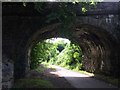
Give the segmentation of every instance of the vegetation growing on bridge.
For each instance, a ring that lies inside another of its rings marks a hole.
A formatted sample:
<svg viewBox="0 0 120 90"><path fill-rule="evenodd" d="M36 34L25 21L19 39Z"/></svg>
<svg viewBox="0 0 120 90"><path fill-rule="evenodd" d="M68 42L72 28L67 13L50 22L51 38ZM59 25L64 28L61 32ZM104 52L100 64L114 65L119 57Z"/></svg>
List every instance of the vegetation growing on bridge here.
<svg viewBox="0 0 120 90"><path fill-rule="evenodd" d="M34 6L35 11L36 11L42 15L45 15L45 19L46 18L43 23L50 24L56 22L57 22L61 23L61 27L59 28L59 32L61 33L58 33L63 35L61 36L66 35L71 35L72 32L73 34L73 30L70 28L75 24L76 18L79 14L84 14L90 9L95 9L97 5L97 1L96 3L95 0L90 0L90 2L85 1L83 0L83 2L82 2L78 0L74 0L70 2L55 2L57 3L53 2L55 3L51 2L52 3L48 2L35 2L34 3L33 2ZM27 7L27 2L23 2L23 6ZM77 12L77 8L75 7L79 6L79 11L81 12ZM56 1L58 0L53 0ZM97 0L99 1L101 0Z"/></svg>
<svg viewBox="0 0 120 90"><path fill-rule="evenodd" d="M38 67L40 63L44 62L49 63L54 65L58 65L69 68L70 69L74 69L79 70L83 68L82 65L82 53L81 49L78 45L74 44L71 42L67 40L65 41L64 39L60 39L56 41L55 42L55 38L51 38L53 39L48 39L41 42L37 43L33 49L32 48L31 57L31 69L34 69Z"/></svg>

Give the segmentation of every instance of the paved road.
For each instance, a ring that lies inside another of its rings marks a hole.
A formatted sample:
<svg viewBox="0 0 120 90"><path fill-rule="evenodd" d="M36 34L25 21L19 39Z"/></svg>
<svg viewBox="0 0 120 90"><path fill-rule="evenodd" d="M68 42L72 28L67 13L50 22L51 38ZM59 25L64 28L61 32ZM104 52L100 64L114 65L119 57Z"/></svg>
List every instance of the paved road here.
<svg viewBox="0 0 120 90"><path fill-rule="evenodd" d="M87 75L76 72L69 70L63 68L59 66L54 66L52 67L56 68L56 72L50 72L50 73L59 75L59 77L63 77L70 83L72 83L70 84L76 88L115 88L117 87L113 86L110 84L104 82L91 77Z"/></svg>

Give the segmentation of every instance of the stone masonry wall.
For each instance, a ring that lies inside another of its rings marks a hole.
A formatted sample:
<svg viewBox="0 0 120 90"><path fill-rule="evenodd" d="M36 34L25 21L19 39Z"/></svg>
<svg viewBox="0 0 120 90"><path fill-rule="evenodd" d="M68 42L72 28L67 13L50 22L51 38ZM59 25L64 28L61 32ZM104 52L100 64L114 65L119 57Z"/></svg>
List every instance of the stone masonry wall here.
<svg viewBox="0 0 120 90"><path fill-rule="evenodd" d="M31 45L32 44L37 40L41 39L42 38L47 38L51 37L49 33L50 28L42 29L44 27L48 27L48 24L45 23L46 17L41 15L41 16L38 15L36 16L28 12L32 12L32 10L28 8L29 9L25 9L25 7L20 8L22 7L17 6L17 5L13 7L9 5L8 6L6 5L3 9L3 14L2 23L3 27L2 36L2 43L3 57L2 62L3 60L3 86L6 87L11 87L10 83L12 83L13 78L18 79L24 77L26 73L26 68L28 68L29 61L27 57L28 51L27 51L29 47L27 45L29 41L33 36L36 32L41 32L40 30L44 30L42 32L45 32L41 36L41 38L39 38L39 34L35 36L37 39L32 41ZM103 14L98 15L94 14L95 15L78 15L77 19L76 20L77 23L75 25L79 24L79 28L78 33L77 30L73 33L77 33L74 39L78 40L79 43L83 49L86 56L85 59L89 61L93 59L97 61L99 57L103 57L100 62L96 64L100 64L104 62L106 63L107 70L105 70L106 73L109 69L110 74L115 73L113 74L117 74L119 72L120 72L118 67L120 59L120 56L118 56L120 51L119 49L120 45L120 27L120 22L119 15L117 14L109 14L101 15ZM84 23L83 32L83 36L81 32L79 33L80 28ZM114 7L114 5L110 4L110 7ZM102 68L106 65L101 65L101 69ZM109 68L109 66L112 64L110 63L114 64ZM99 32L103 32L103 34L101 33ZM13 77L13 73L14 71L14 75ZM5 8L8 7L9 9ZM90 55L90 57L87 56ZM85 67L88 68L90 67Z"/></svg>
<svg viewBox="0 0 120 90"><path fill-rule="evenodd" d="M2 86L3 90L5 88L11 88L13 84L14 78L14 66L13 61L7 58L6 55L3 55L2 58L3 62L2 63Z"/></svg>

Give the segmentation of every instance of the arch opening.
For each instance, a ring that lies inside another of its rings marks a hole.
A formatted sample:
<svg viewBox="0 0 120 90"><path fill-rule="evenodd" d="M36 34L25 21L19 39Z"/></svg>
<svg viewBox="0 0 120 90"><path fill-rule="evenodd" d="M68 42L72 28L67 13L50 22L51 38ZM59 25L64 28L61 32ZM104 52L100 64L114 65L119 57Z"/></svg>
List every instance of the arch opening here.
<svg viewBox="0 0 120 90"><path fill-rule="evenodd" d="M31 55L31 61L30 63L31 69L34 69L38 67L40 65L38 64L48 63L54 65L59 65L67 68L70 69L80 70L83 69L82 64L82 51L80 47L79 46L79 45L73 43L69 40L65 38L55 37L57 38L52 38L44 40L39 42L32 48Z"/></svg>

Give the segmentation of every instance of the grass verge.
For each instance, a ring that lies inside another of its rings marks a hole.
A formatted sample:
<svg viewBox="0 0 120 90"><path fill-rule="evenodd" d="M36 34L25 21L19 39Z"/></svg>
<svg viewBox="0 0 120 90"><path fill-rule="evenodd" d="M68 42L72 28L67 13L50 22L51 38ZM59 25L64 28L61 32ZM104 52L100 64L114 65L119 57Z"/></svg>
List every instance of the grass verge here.
<svg viewBox="0 0 120 90"><path fill-rule="evenodd" d="M25 78L23 79L21 79L17 81L13 87L13 89L22 88L54 88L54 87L50 81L46 80L42 80L39 78L34 78L30 79L29 77L29 79Z"/></svg>
<svg viewBox="0 0 120 90"><path fill-rule="evenodd" d="M119 85L120 79L116 78L115 78L108 76L96 74L95 73L94 78L101 80L102 80L115 86L120 87Z"/></svg>

